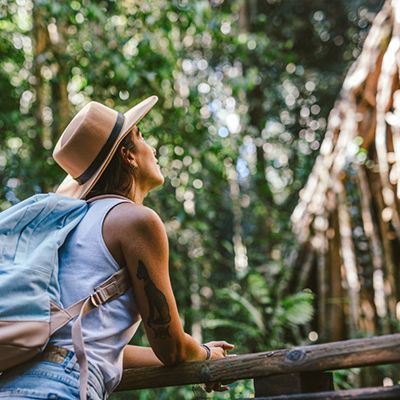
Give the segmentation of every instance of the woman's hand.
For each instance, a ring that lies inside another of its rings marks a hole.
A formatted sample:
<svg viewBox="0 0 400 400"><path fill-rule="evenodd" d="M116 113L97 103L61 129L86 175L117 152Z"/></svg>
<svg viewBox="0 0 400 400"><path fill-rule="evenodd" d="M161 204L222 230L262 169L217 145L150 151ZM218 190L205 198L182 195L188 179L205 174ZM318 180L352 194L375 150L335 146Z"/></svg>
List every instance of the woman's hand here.
<svg viewBox="0 0 400 400"><path fill-rule="evenodd" d="M227 356L227 352L235 347L234 345L229 343L225 341L210 341L212 342L204 343L210 348L211 352L211 360L215 360L223 358Z"/></svg>
<svg viewBox="0 0 400 400"><path fill-rule="evenodd" d="M211 349L211 360L215 360L224 358L228 355L227 351L234 349L235 346L225 341L212 341L205 344ZM225 382L214 382L205 384L205 389L207 392L216 391L224 391L229 390L229 387L225 385L232 382L223 381Z"/></svg>

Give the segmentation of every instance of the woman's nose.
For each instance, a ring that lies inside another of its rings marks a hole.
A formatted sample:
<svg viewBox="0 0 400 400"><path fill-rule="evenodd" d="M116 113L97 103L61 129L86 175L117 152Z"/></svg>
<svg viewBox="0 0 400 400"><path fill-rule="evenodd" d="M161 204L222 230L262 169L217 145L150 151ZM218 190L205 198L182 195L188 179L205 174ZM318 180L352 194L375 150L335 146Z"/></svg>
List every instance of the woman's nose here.
<svg viewBox="0 0 400 400"><path fill-rule="evenodd" d="M157 153L157 152L156 148L152 147L152 150L155 157Z"/></svg>

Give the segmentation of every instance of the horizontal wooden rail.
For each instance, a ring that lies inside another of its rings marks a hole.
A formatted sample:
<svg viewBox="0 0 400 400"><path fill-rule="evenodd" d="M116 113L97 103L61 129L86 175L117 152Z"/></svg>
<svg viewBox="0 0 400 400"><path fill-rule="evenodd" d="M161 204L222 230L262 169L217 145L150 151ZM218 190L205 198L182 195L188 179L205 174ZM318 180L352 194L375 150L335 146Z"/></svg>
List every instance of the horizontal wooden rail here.
<svg viewBox="0 0 400 400"><path fill-rule="evenodd" d="M313 371L321 371L400 362L400 334L382 336L327 343L259 353L231 356L221 360L185 363L172 367L151 367L128 369L124 370L123 378L117 390L122 391L136 389L151 388L211 382L230 381L279 374L286 374L294 372Z"/></svg>

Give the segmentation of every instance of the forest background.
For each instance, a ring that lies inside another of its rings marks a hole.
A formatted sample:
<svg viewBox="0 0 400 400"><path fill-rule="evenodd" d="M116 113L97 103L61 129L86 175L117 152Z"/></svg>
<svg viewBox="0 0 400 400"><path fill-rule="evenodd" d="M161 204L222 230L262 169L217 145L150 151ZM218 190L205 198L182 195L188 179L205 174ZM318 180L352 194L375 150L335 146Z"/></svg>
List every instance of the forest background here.
<svg viewBox="0 0 400 400"><path fill-rule="evenodd" d="M140 126L146 139L155 146L166 183L147 198L145 203L157 211L166 225L171 247L170 273L185 330L201 342L221 338L236 344L236 353L255 352L297 344L315 343L319 338L313 290L293 284L294 272L302 268L298 255L299 245L291 228L290 216L298 201L298 194L308 178L325 132L328 114L339 92L345 73L360 52L371 21L384 2L369 0L324 0L146 1L123 0L117 1L0 0L0 201L1 211L34 193L53 191L65 175L51 158L52 148L72 116L88 101L97 100L122 112L147 96L156 94L161 100ZM119 399L193 398L192 387L114 395ZM227 393L212 398L234 398L251 394L250 382L239 382ZM142 331L134 339L134 343L147 344Z"/></svg>

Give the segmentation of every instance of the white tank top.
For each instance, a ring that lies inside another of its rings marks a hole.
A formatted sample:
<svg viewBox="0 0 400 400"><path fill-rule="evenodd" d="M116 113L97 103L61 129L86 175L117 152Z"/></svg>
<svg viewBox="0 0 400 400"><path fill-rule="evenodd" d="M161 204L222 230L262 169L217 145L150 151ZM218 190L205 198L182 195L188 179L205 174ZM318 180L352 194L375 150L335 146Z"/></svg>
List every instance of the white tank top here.
<svg viewBox="0 0 400 400"><path fill-rule="evenodd" d="M106 247L102 234L103 221L108 212L115 206L125 200L121 198L103 198L91 202L87 213L79 224L69 235L59 252L59 280L62 306L66 308L81 299L92 293L93 289L121 268ZM140 323L140 317L135 302L132 287L125 294L91 311L82 321L82 331L88 360L103 376L106 389L108 394L117 386L121 379L122 373L122 351L125 346L132 338ZM73 351L71 332L72 321L53 335L50 342Z"/></svg>

